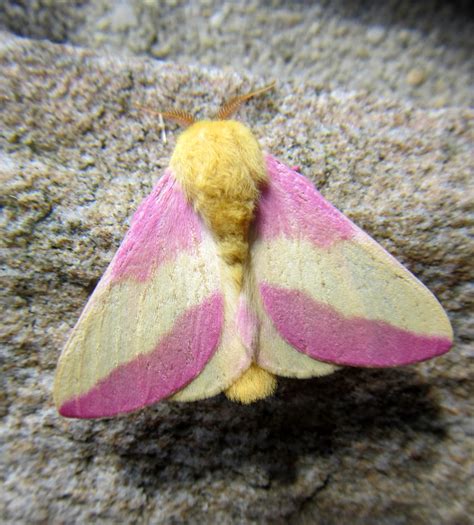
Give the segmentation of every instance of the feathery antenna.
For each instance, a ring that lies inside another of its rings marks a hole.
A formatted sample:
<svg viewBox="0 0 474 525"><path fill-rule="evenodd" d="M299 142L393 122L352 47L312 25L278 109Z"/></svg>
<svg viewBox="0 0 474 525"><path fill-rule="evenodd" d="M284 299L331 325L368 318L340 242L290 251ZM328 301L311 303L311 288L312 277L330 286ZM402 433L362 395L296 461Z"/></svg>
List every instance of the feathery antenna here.
<svg viewBox="0 0 474 525"><path fill-rule="evenodd" d="M250 99L266 92L274 88L276 83L274 80L272 83L259 89L246 94L237 96L231 99L225 103L219 110L216 116L217 120L225 120L227 119L238 110L243 103Z"/></svg>

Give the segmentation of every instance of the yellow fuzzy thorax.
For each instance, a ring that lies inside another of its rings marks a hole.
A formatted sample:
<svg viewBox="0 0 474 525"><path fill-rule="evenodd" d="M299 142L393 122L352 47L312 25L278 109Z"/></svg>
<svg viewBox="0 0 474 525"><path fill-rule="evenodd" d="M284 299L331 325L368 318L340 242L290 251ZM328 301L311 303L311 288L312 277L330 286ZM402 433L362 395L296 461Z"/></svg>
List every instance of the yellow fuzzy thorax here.
<svg viewBox="0 0 474 525"><path fill-rule="evenodd" d="M235 266L233 277L241 287L242 281L242 270L248 255L248 232L259 196L259 187L268 180L263 155L257 140L249 129L237 121L227 120L225 121L201 121L192 125L179 136L170 164L175 176L196 210L203 218L216 240L220 255L227 264Z"/></svg>

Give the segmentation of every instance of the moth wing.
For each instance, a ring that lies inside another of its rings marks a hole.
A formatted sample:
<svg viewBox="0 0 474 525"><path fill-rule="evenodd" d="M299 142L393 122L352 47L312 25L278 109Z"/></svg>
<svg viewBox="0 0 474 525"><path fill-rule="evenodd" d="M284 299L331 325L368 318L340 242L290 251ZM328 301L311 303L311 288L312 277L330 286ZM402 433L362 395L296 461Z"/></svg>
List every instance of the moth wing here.
<svg viewBox="0 0 474 525"><path fill-rule="evenodd" d="M207 397L227 387L239 372L239 361L244 368L246 357L235 347L220 349L224 328L224 299L221 289L219 264L215 244L199 218L185 198L171 172L167 171L152 192L142 203L133 217L130 230L87 304L60 357L54 385L54 399L62 416L84 418L104 417L132 411L179 393L183 399ZM236 368L226 368L225 363L234 359Z"/></svg>
<svg viewBox="0 0 474 525"><path fill-rule="evenodd" d="M428 359L448 351L452 343L452 330L446 314L432 293L379 245L324 199L309 181L272 157L267 155L267 166L270 182L262 193L254 227L254 240L251 251L251 269L259 292L261 325L258 356L260 366L280 375L307 377L329 373L338 365L377 367L404 365Z"/></svg>

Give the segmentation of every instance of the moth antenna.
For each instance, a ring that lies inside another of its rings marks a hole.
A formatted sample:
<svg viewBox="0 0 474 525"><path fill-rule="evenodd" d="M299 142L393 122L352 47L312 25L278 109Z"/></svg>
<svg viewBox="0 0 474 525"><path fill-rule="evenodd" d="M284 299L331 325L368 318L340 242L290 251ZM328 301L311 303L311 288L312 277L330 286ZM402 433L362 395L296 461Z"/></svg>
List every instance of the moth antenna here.
<svg viewBox="0 0 474 525"><path fill-rule="evenodd" d="M162 118L166 119L171 120L185 127L187 127L195 123L195 117L189 113L183 110L169 110L171 111L159 112Z"/></svg>
<svg viewBox="0 0 474 525"><path fill-rule="evenodd" d="M164 118L165 119L171 120L177 123L182 126L187 127L195 123L195 119L193 115L183 110L158 111L150 110L149 108L139 105L135 105L135 109L139 109L156 116L160 119L160 124Z"/></svg>
<svg viewBox="0 0 474 525"><path fill-rule="evenodd" d="M276 81L274 81L269 84L259 89L246 94L237 96L224 103L219 110L216 116L217 120L226 120L239 109L242 104L248 100L254 97L264 93L274 88Z"/></svg>

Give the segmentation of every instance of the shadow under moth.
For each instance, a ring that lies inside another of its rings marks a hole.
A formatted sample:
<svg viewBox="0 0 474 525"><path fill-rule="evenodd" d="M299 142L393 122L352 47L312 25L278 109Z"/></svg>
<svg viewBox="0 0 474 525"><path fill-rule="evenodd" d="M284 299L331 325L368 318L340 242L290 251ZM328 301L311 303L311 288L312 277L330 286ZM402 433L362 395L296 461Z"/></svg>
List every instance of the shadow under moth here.
<svg viewBox="0 0 474 525"><path fill-rule="evenodd" d="M273 86L234 98L221 108L215 120L197 121L185 111L171 111L162 115L188 126L178 139L167 170L133 216L130 229L87 304L60 357L54 385L54 399L60 414L66 417L99 418L130 412L161 400L193 401L224 393L231 400L247 404L274 394L278 376L305 378L327 375L342 366L385 367L413 364L446 353L452 345L452 330L446 314L432 293L386 251L323 198L307 179L262 150L249 128L229 118L243 102Z"/></svg>

